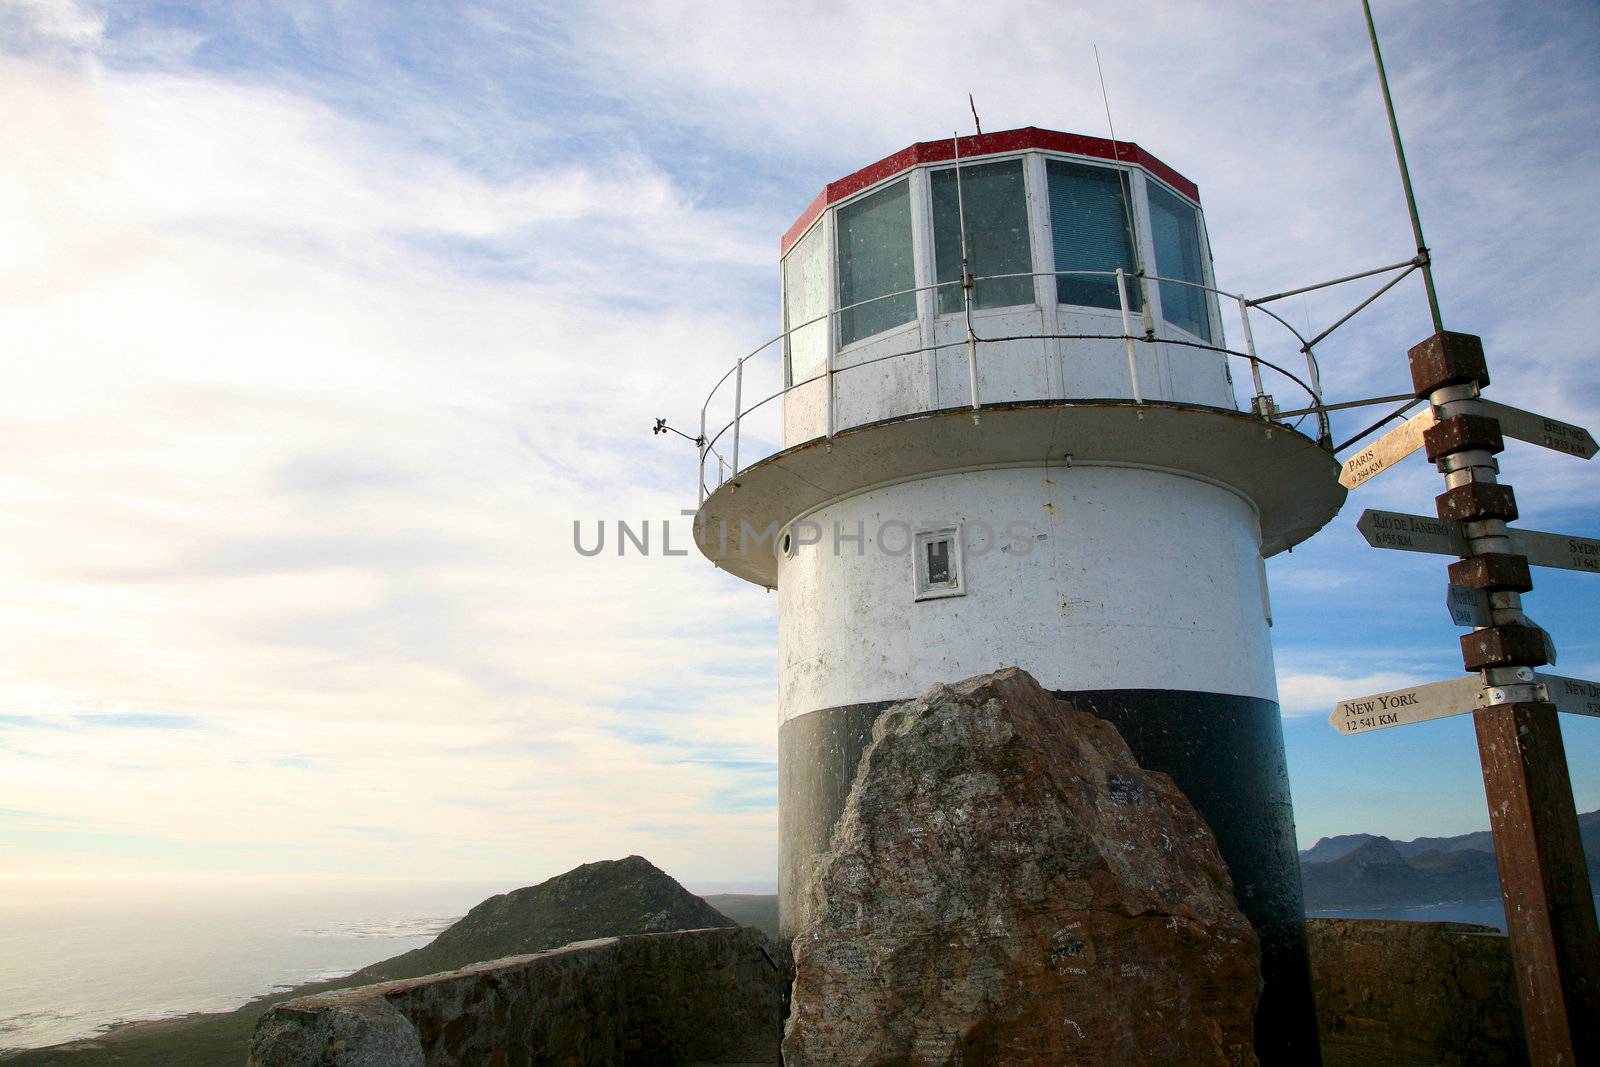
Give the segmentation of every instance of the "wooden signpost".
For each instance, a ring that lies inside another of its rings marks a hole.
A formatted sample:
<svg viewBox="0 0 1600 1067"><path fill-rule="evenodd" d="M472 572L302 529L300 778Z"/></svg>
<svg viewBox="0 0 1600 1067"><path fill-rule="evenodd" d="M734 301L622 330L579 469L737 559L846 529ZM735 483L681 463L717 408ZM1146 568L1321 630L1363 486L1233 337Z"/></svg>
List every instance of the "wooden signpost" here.
<svg viewBox="0 0 1600 1067"><path fill-rule="evenodd" d="M1369 1L1362 2L1434 332L1408 352L1414 397L1425 401L1433 424L1422 430L1422 448L1446 480L1446 491L1435 499L1437 520L1372 511L1362 516L1361 532L1376 546L1459 556L1449 567L1449 584L1484 595L1489 617L1459 638L1467 677L1339 704L1334 721L1378 728L1450 713L1450 706L1473 711L1495 852L1531 1063L1546 1065L1600 1064L1600 936L1558 720L1559 711L1593 714L1600 702L1600 685L1535 673L1554 658L1550 636L1524 616L1520 596L1532 589L1530 565L1600 573L1600 540L1508 529L1519 516L1512 488L1498 483L1496 457L1508 436L1579 458L1592 459L1598 448L1586 429L1481 399L1490 378L1480 337L1446 331ZM1394 461L1375 454L1362 469L1346 468L1340 476L1359 485ZM1402 426L1388 454L1406 449L1413 431Z"/></svg>
<svg viewBox="0 0 1600 1067"><path fill-rule="evenodd" d="M1344 464L1340 481L1355 489L1414 451L1424 450L1446 479L1446 492L1436 497L1436 517L1367 509L1356 526L1372 547L1453 556L1447 602L1454 623L1472 628L1461 639L1465 676L1338 702L1328 721L1347 736L1471 712L1475 721L1504 904L1532 1062L1555 1064L1600 1063L1600 940L1557 716L1559 712L1600 716L1600 684L1535 671L1556 661L1555 643L1522 611L1521 594L1532 589L1531 566L1600 574L1600 539L1510 528L1518 513L1512 489L1497 482L1497 454L1506 435L1587 460L1597 451L1586 429L1481 399L1489 377L1479 338L1441 330L1409 352L1414 389L1429 407Z"/></svg>
<svg viewBox="0 0 1600 1067"><path fill-rule="evenodd" d="M1481 399L1489 377L1479 338L1440 330L1409 352L1414 389L1430 406L1345 464L1340 482L1356 488L1420 447L1446 477L1447 490L1436 498L1436 517L1365 510L1356 526L1372 547L1453 556L1447 602L1454 623L1473 628L1461 638L1465 676L1338 702L1328 721L1345 736L1472 712L1475 720L1501 885L1532 1062L1569 1065L1600 1061L1600 940L1557 716L1559 712L1600 716L1600 684L1535 671L1557 659L1550 635L1523 614L1520 595L1532 589L1531 566L1600 574L1600 539L1509 528L1518 515L1512 489L1497 482L1497 454L1506 435L1587 460L1596 453L1593 437L1582 428Z"/></svg>

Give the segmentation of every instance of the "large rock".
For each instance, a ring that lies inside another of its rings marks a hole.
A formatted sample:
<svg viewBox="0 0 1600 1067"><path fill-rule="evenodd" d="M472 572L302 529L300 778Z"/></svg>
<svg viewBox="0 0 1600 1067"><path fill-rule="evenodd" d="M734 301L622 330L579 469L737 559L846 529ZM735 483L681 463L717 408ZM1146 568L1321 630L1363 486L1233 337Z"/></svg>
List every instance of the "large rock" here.
<svg viewBox="0 0 1600 1067"><path fill-rule="evenodd" d="M702 1062L775 1061L784 987L769 944L759 930L739 928L688 931L595 940L545 952L484 963L448 973L303 997L276 1006L259 1020L251 1050L250 1067L455 1067L466 1064L501 1065L559 1064L568 1067Z"/></svg>
<svg viewBox="0 0 1600 1067"><path fill-rule="evenodd" d="M1492 928L1467 924L1343 919L1310 919L1306 924L1319 1023L1327 1065L1364 1064L1520 1064L1528 1062L1514 972L1507 938Z"/></svg>
<svg viewBox="0 0 1600 1067"><path fill-rule="evenodd" d="M882 713L827 853L816 871L801 932L794 944L796 976L784 1046L786 1064L1128 1063L1253 1064L1252 1021L1260 984L1257 939L1234 900L1230 880L1207 825L1166 775L1140 769L1114 726L1057 700L1024 671L1010 669L931 691Z"/></svg>

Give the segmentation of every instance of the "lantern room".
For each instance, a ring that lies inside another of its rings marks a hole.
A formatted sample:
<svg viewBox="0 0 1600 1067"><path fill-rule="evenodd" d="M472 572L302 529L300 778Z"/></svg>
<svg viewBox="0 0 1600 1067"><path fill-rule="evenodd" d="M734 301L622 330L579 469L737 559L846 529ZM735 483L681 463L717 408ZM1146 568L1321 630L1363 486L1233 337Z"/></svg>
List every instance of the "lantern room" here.
<svg viewBox="0 0 1600 1067"><path fill-rule="evenodd" d="M964 138L919 143L828 185L783 238L784 444L791 445L852 426L917 412L972 405L974 385L981 404L1040 399L1139 399L1234 409L1206 233L1196 185L1133 143L1028 128ZM970 360L969 346L980 341L984 357Z"/></svg>

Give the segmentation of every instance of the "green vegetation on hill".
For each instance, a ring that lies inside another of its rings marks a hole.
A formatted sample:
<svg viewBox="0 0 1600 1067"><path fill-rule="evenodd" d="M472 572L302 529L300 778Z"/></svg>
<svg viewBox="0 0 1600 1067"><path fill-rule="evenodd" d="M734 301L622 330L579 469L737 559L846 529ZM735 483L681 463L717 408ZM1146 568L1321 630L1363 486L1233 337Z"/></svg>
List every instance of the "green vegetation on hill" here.
<svg viewBox="0 0 1600 1067"><path fill-rule="evenodd" d="M542 883L491 898L478 905L426 946L372 965L342 979L310 984L255 999L233 1012L205 1014L120 1027L96 1039L11 1054L0 1059L8 1067L102 1067L237 1067L245 1062L257 1018L271 1006L300 996L397 978L414 977L451 970L478 962L555 948L576 941L612 936L741 925L695 896L643 857L631 856L624 859L587 864Z"/></svg>
<svg viewBox="0 0 1600 1067"><path fill-rule="evenodd" d="M586 864L549 881L484 900L425 946L372 965L348 977L351 985L421 976L456 969L478 962L539 951L583 940L620 935L740 925L694 895L642 857L631 856L621 860Z"/></svg>

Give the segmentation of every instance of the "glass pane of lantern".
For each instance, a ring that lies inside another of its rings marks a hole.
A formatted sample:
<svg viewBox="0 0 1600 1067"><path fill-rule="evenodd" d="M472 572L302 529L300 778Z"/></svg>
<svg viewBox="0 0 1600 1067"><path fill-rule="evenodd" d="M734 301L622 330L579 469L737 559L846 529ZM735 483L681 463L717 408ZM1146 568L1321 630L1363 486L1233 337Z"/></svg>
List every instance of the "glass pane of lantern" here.
<svg viewBox="0 0 1600 1067"><path fill-rule="evenodd" d="M974 307L1000 307L1035 303L1032 277L992 278L997 275L1027 274L1033 271L1022 162L1011 160L962 166L959 205L954 167L931 175L937 280L942 283L960 281L962 256L960 216L964 205L970 273L979 278L990 276L992 280L977 282L974 292ZM938 289L939 313L961 311L964 305L960 284L949 284Z"/></svg>
<svg viewBox="0 0 1600 1067"><path fill-rule="evenodd" d="M803 382L825 372L830 329L827 317L827 268L824 225L817 225L791 249L783 264L785 330L789 332L787 352L789 384Z"/></svg>
<svg viewBox="0 0 1600 1067"><path fill-rule="evenodd" d="M915 287L908 182L904 179L837 210L839 294L840 308L862 304L841 313L841 344L849 343L915 319L915 294L906 291Z"/></svg>
<svg viewBox="0 0 1600 1067"><path fill-rule="evenodd" d="M1055 266L1055 271L1114 271L1119 267L1131 275L1134 269L1125 173L1116 169L1049 160L1047 170ZM1058 299L1061 303L1108 308L1121 307L1114 275L1062 275L1057 278ZM1139 284L1130 277L1127 286L1130 309L1142 309Z"/></svg>
<svg viewBox="0 0 1600 1067"><path fill-rule="evenodd" d="M1157 274L1162 277L1204 283L1201 241L1196 210L1177 196L1153 182L1147 182ZM1209 341L1211 337L1207 293L1203 290L1174 282L1161 282L1160 287L1162 315L1167 322Z"/></svg>

